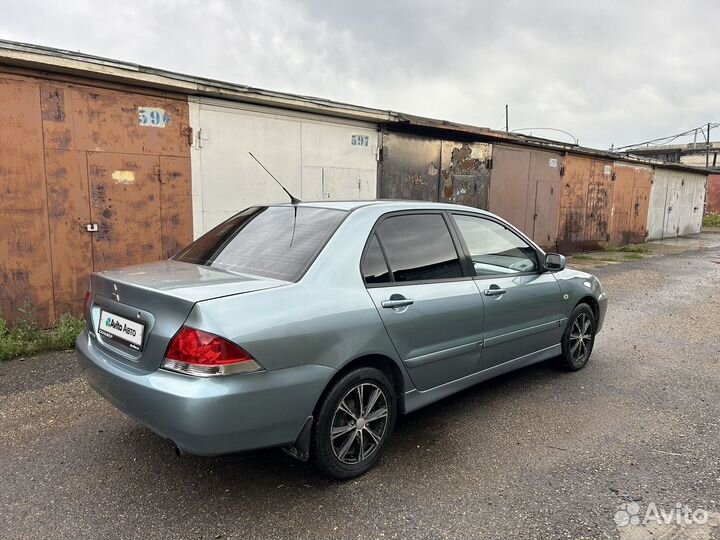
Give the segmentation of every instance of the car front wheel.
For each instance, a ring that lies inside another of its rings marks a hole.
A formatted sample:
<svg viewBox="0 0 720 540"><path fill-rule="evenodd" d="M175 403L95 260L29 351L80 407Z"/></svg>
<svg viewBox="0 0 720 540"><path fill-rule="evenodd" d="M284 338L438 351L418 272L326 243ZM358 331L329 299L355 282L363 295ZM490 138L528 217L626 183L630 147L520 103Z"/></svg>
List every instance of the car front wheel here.
<svg viewBox="0 0 720 540"><path fill-rule="evenodd" d="M337 479L349 479L363 474L375 465L394 427L397 411L396 397L391 383L382 371L369 367L362 367L347 373L334 384L326 395L320 406L312 440L312 452L316 466L325 473Z"/></svg>
<svg viewBox="0 0 720 540"><path fill-rule="evenodd" d="M589 360L593 348L596 330L596 321L595 316L591 308L586 303L582 303L575 307L568 320L568 323L562 338L562 353L559 359L561 368L571 371L576 371L583 368Z"/></svg>

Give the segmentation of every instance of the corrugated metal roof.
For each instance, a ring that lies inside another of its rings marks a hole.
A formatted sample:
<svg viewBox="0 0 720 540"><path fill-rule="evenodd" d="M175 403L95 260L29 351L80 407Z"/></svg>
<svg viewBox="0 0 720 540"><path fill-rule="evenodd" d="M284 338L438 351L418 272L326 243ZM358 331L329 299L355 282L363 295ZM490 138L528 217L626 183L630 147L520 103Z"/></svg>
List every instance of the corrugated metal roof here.
<svg viewBox="0 0 720 540"><path fill-rule="evenodd" d="M364 107L320 98L266 90L249 86L188 75L78 52L4 40L0 40L0 64L50 72L69 74L95 80L109 81L197 96L205 96L340 117L377 123L392 129L411 131L423 131L440 135L465 137L469 139L528 146L624 161L706 174L703 169L680 164L669 164L658 160L585 147L553 140L502 131L386 110Z"/></svg>

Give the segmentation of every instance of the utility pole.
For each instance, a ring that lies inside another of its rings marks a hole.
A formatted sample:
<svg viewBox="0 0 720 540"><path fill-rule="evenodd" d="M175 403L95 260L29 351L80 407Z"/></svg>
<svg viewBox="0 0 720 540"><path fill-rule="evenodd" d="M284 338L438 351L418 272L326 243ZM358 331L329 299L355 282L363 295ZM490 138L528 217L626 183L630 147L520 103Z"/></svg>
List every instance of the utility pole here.
<svg viewBox="0 0 720 540"><path fill-rule="evenodd" d="M508 110L508 104L506 104L505 107L505 122L506 132L509 132Z"/></svg>
<svg viewBox="0 0 720 540"><path fill-rule="evenodd" d="M710 142L710 131L711 127L710 123L707 124L706 145L706 168L709 167L709 162Z"/></svg>

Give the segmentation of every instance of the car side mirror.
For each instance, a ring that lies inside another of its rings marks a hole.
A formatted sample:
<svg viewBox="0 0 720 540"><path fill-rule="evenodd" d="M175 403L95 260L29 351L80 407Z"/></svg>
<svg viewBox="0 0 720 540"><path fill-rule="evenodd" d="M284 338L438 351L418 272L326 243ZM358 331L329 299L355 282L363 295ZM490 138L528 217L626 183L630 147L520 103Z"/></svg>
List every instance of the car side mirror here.
<svg viewBox="0 0 720 540"><path fill-rule="evenodd" d="M545 269L551 272L558 272L564 270L566 266L566 260L565 256L560 254L554 253L550 253L545 255Z"/></svg>

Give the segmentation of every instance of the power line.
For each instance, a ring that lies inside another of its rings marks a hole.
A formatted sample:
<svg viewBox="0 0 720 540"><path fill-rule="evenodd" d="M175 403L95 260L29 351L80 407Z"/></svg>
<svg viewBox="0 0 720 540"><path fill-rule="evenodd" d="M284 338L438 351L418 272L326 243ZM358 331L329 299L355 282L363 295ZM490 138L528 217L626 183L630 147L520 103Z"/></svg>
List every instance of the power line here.
<svg viewBox="0 0 720 540"><path fill-rule="evenodd" d="M515 132L523 131L540 130L546 130L559 132L564 134L570 137L573 141L575 145L579 145L579 140L575 136L568 132L564 130L556 128L548 127L527 127L525 128L517 128L510 131Z"/></svg>
<svg viewBox="0 0 720 540"><path fill-rule="evenodd" d="M681 137L697 133L698 131L704 135L706 127L712 128L716 128L720 126L720 123L709 123L709 124L690 129L681 133L664 137L661 137L642 142L615 148L616 151L619 151L652 144L668 144Z"/></svg>

